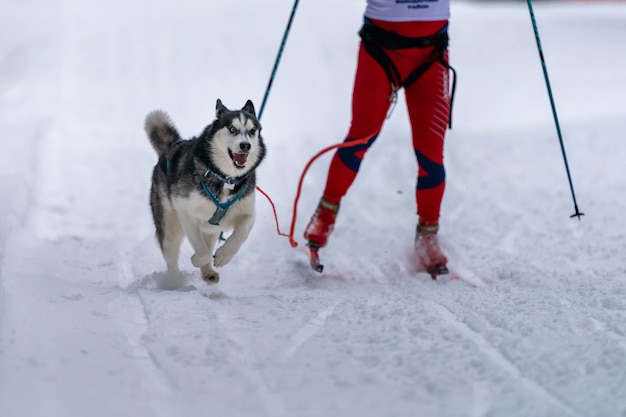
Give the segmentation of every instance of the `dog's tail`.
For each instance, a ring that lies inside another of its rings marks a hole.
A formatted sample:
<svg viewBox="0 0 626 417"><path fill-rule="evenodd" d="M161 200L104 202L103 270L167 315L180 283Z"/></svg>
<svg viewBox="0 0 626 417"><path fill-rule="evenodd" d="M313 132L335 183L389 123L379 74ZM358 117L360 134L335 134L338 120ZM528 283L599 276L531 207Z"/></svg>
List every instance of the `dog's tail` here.
<svg viewBox="0 0 626 417"><path fill-rule="evenodd" d="M144 128L148 136L153 147L159 156L165 153L172 144L181 139L181 137L168 114L161 110L155 110L147 115L145 122Z"/></svg>

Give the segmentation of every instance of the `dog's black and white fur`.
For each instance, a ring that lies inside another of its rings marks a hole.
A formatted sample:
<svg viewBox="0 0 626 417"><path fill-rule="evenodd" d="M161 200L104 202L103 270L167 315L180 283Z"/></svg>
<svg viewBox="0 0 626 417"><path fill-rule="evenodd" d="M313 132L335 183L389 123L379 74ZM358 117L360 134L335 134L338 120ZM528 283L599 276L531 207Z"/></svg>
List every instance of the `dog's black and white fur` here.
<svg viewBox="0 0 626 417"><path fill-rule="evenodd" d="M231 111L217 99L216 118L199 136L186 140L182 139L168 115L160 110L153 111L146 117L145 130L160 159L153 170L150 203L156 229L156 235L170 273L179 273L178 260L182 239L186 235L195 251L191 259L193 265L200 268L203 278L209 283L219 282L219 273L212 268L224 266L233 258L247 238L255 219L254 201L256 180L255 170L265 157L266 149L261 134L261 127L250 99L241 110ZM231 234L222 246L213 252L221 233L232 230Z"/></svg>

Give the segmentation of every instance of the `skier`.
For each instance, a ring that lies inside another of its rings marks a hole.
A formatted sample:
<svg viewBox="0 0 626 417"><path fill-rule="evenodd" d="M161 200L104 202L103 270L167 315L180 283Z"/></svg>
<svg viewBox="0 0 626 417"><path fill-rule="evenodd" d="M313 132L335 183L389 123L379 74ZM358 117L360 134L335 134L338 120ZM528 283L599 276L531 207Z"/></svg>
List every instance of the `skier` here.
<svg viewBox="0 0 626 417"><path fill-rule="evenodd" d="M352 100L352 121L345 142L361 140L362 144L338 149L333 156L328 172L325 188L320 202L304 232L304 236L316 258L318 249L326 245L335 223L341 200L355 179L364 156L379 134L392 102L396 99L397 89L404 88L412 132L412 142L418 164L417 183L415 194L418 215L415 243L415 260L435 278L439 275L447 273L447 259L441 248L438 237L440 210L445 184L445 173L443 161L444 138L450 119L451 97L449 89L448 41L447 31L450 14L449 0L367 0L359 48ZM370 139L363 144L363 138Z"/></svg>

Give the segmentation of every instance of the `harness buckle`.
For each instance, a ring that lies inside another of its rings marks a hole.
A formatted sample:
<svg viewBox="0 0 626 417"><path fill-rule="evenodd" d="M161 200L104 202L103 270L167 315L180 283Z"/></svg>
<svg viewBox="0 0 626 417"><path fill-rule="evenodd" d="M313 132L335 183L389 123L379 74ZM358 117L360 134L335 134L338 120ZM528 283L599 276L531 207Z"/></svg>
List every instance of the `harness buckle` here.
<svg viewBox="0 0 626 417"><path fill-rule="evenodd" d="M386 119L390 118L396 106L398 99L398 93L397 93L400 88L401 87L397 86L393 83L391 83L391 93L389 97L389 101L391 104L389 109L387 113Z"/></svg>

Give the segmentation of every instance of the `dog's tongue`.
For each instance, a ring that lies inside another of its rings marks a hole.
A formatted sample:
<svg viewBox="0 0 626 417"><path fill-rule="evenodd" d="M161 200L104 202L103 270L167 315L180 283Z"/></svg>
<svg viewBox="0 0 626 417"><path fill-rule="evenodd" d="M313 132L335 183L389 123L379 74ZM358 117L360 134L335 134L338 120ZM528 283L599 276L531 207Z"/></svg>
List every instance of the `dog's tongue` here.
<svg viewBox="0 0 626 417"><path fill-rule="evenodd" d="M246 153L234 153L233 156L233 160L236 165L242 167L246 165L247 159L248 154Z"/></svg>

